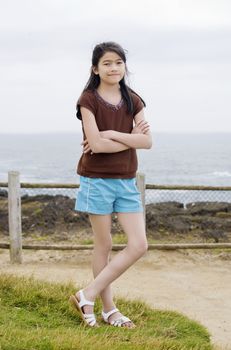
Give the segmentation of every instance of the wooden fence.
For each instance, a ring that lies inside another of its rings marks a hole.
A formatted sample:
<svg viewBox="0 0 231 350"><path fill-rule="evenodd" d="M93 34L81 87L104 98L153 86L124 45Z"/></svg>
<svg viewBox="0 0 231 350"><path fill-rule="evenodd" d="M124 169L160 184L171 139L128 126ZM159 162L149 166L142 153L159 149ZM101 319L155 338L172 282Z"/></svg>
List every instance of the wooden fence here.
<svg viewBox="0 0 231 350"><path fill-rule="evenodd" d="M0 243L0 248L6 249L10 249L10 259L11 263L22 263L22 249L29 249L60 250L74 250L93 249L92 245L65 245L60 246L56 245L23 245L22 242L21 208L21 199L20 188L78 188L80 185L70 184L34 184L20 183L20 174L16 171L10 171L8 174L8 183L0 183L0 187L8 187L8 193L9 231L10 243ZM182 186L146 185L145 180L145 175L141 173L137 173L136 182L141 195L144 217L145 220L145 189L170 189L174 190L178 189L189 190L212 190L216 191L221 190L226 191L230 191L231 187L192 186ZM177 249L200 249L223 248L231 248L231 243L211 243L207 244L150 244L148 249L164 249L168 250ZM118 250L122 249L126 246L122 244L113 245L113 250Z"/></svg>

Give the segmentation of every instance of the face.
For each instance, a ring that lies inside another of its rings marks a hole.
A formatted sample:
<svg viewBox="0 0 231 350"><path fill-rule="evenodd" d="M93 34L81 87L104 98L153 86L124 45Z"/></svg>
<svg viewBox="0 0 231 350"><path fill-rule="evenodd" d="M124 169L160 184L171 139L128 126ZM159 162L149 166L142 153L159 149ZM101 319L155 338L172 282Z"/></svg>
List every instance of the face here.
<svg viewBox="0 0 231 350"><path fill-rule="evenodd" d="M125 64L124 62L118 54L114 52L106 52L100 59L97 67L93 67L93 70L95 74L99 74L100 78L100 80L105 82L106 83L111 85L118 84L120 80L124 77L125 71Z"/></svg>

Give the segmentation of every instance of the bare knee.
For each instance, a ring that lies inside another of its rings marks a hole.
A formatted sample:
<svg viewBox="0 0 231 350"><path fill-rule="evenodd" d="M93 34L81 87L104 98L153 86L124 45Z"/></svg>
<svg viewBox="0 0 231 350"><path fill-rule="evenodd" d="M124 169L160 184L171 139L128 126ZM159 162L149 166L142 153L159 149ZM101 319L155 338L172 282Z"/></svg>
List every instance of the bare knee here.
<svg viewBox="0 0 231 350"><path fill-rule="evenodd" d="M112 249L112 240L111 236L106 239L102 240L96 239L94 241L94 250L96 250L102 254L109 254L109 253Z"/></svg>
<svg viewBox="0 0 231 350"><path fill-rule="evenodd" d="M146 238L142 239L140 239L133 242L128 243L128 248L135 256L140 257L144 255L147 252L148 248L148 243Z"/></svg>

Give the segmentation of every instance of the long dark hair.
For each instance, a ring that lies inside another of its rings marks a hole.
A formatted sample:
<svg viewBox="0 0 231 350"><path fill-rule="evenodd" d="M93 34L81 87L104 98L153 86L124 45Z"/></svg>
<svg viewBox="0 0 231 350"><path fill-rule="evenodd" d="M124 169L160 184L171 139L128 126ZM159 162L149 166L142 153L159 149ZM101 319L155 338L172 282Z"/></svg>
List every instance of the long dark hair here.
<svg viewBox="0 0 231 350"><path fill-rule="evenodd" d="M103 43L96 45L94 48L92 56L92 60L91 73L89 79L86 84L83 92L89 90L96 90L100 83L100 79L99 75L95 74L93 71L93 67L97 67L100 59L106 52L114 52L118 54L121 58L125 64L125 75L129 74L126 63L126 59L125 50L118 44L114 42L103 42ZM131 92L132 92L139 96L144 105L146 105L143 99L133 90L127 85L125 81L125 76L123 79L119 82L122 96L126 103L128 113L133 114L134 108L133 101L131 96Z"/></svg>

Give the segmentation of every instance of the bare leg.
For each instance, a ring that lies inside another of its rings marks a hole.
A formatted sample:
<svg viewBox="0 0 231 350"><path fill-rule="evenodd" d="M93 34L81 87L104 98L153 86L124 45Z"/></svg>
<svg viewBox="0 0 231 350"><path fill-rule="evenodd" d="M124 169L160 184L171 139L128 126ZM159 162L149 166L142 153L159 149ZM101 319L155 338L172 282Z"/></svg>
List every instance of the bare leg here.
<svg viewBox="0 0 231 350"><path fill-rule="evenodd" d="M111 214L107 215L93 215L89 215L92 228L94 235L94 246L92 263L93 274L95 278L108 263L111 250L112 246L111 227ZM100 296L102 300L104 310L110 310L115 306L113 302L113 298L110 283L105 289L101 291Z"/></svg>
<svg viewBox="0 0 231 350"><path fill-rule="evenodd" d="M109 262L109 257L112 246L111 227L111 214L105 215L101 215L89 214L89 217L93 232L94 236L94 246L92 263L93 274L95 278L101 271ZM101 291L100 296L102 300L104 310L109 311L115 307L115 305L113 302L113 298L110 283L105 289ZM92 313L92 307L90 306L84 306L84 313Z"/></svg>
<svg viewBox="0 0 231 350"><path fill-rule="evenodd" d="M93 281L84 289L84 293L87 299L94 301L97 295L101 294L104 289L108 286L125 271L146 252L148 246L146 237L144 221L143 217L143 213L117 213L118 219L126 234L128 238L128 243L125 249L117 254L101 271Z"/></svg>
<svg viewBox="0 0 231 350"><path fill-rule="evenodd" d="M109 257L111 250L112 246L111 229L111 214L107 215L93 215L89 215L92 228L94 235L94 246L92 263L93 273L95 278L101 271L109 262ZM103 311L106 313L110 311L116 307L113 301L113 297L110 283L100 294L102 300L103 306ZM116 312L109 317L110 322L121 317L123 315L119 312ZM86 306L83 310L87 313L92 313L92 306ZM123 326L133 326L132 322L126 322Z"/></svg>

